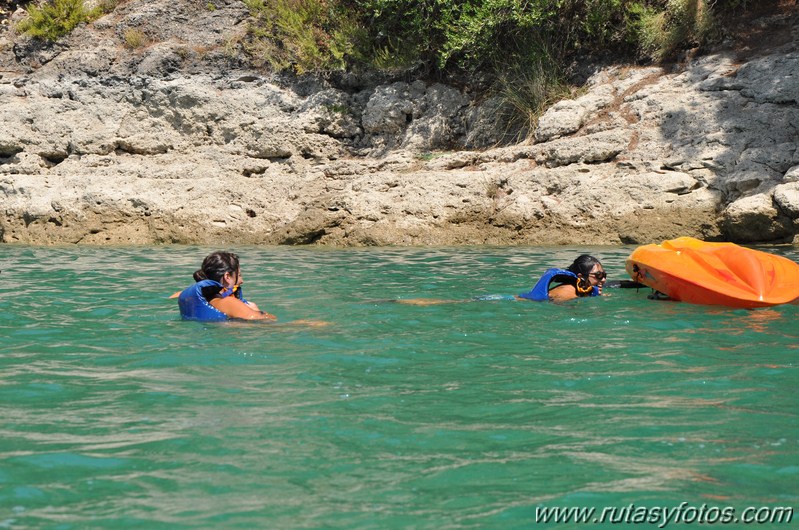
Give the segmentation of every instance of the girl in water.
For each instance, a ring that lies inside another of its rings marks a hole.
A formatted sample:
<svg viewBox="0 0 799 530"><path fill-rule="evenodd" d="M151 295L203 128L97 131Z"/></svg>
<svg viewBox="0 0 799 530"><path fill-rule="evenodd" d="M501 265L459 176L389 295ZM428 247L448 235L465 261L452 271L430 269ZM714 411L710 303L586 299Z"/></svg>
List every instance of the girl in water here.
<svg viewBox="0 0 799 530"><path fill-rule="evenodd" d="M214 252L205 258L200 269L195 272L193 276L196 283L179 293L174 294L171 298L177 297L182 318L186 320L200 320L205 321L226 320L231 318L251 320L277 320L276 316L260 310L256 304L243 298L241 286L244 282L239 265L239 258L236 254L227 252Z"/></svg>
<svg viewBox="0 0 799 530"><path fill-rule="evenodd" d="M600 296L607 277L601 262L597 258L583 253L564 271L572 274L564 274L558 269L550 269L529 293L520 294L519 298L538 300L543 298L539 297L527 296L537 294L537 287L540 293L545 290L548 299L552 301L561 302L581 297L594 296ZM549 287L553 283L557 283L554 287ZM545 286L540 282L547 281ZM549 271L558 271L553 274Z"/></svg>
<svg viewBox="0 0 799 530"><path fill-rule="evenodd" d="M602 295L602 289L606 282L607 275L600 261L596 258L586 254L582 254L566 269L552 268L547 270L530 291L516 295L486 295L473 298L469 301L523 300L546 301L562 302L578 298ZM423 306L459 302L464 300L425 299L424 298L397 300L397 303Z"/></svg>

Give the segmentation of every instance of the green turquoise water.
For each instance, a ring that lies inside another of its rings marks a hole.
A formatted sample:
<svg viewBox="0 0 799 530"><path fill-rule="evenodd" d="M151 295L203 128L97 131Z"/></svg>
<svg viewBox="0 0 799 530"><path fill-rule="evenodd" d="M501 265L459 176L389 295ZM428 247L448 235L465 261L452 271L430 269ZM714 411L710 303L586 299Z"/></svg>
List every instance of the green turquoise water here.
<svg viewBox="0 0 799 530"><path fill-rule="evenodd" d="M431 528L586 528L590 525L536 523L536 510L545 507L703 506L799 506L799 415L797 411L799 306L738 310L647 300L647 290L612 289L612 296L563 304L506 301L458 303L423 307L391 303L400 298L466 299L481 294L513 294L529 289L545 267L567 264L584 249L602 259L611 279L622 279L629 247L328 250L308 248L239 247L247 297L281 318L284 324L182 322L170 294L185 287L209 248L187 247L105 248L1 246L0 261L4 288L0 321L0 528ZM326 328L290 324L299 318L327 321ZM767 249L799 261L797 248Z"/></svg>

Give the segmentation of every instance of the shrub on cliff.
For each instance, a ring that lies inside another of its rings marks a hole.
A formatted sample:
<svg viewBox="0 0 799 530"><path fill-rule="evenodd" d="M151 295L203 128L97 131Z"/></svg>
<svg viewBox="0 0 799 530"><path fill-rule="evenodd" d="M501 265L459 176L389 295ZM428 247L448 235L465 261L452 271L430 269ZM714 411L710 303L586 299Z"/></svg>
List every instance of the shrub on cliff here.
<svg viewBox="0 0 799 530"><path fill-rule="evenodd" d="M277 68L293 67L307 71L345 69L369 64L383 68L414 66L430 74L439 75L453 72L502 71L509 65L545 61L562 61L575 54L602 53L659 60L680 49L705 43L716 36L715 14L748 9L746 0L245 0L253 17L250 52Z"/></svg>
<svg viewBox="0 0 799 530"><path fill-rule="evenodd" d="M93 20L101 15L103 11L102 5L91 9L86 7L83 0L49 0L38 5L32 4L26 8L27 17L20 21L16 27L17 31L31 37L51 41L56 41L61 37L68 34L79 24Z"/></svg>
<svg viewBox="0 0 799 530"><path fill-rule="evenodd" d="M276 70L292 69L298 73L342 70L361 59L358 55L358 44L363 33L357 24L358 17L344 3L334 0L243 0L253 19L249 29L250 38L244 48L259 62L266 64Z"/></svg>
<svg viewBox="0 0 799 530"><path fill-rule="evenodd" d="M638 46L642 55L660 61L673 58L680 49L706 44L716 38L718 27L711 6L707 0L668 0L664 10L660 10L642 5L636 6L635 11L639 17L636 26L638 34Z"/></svg>

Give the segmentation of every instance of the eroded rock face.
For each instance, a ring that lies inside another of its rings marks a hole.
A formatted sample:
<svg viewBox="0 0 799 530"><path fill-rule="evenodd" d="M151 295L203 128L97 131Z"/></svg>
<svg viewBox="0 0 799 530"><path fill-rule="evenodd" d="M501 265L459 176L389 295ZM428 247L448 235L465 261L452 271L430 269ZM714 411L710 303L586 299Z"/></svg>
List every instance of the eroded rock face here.
<svg viewBox="0 0 799 530"><path fill-rule="evenodd" d="M0 236L4 242L55 243L152 243L156 242L375 245L648 243L682 235L747 242L792 240L799 230L799 51L794 43L741 63L731 54L720 53L696 59L677 72L654 68L606 68L590 78L584 95L554 105L541 118L530 142L498 147L500 101L477 99L453 87L419 81L329 83L319 79L284 80L247 67L228 48L243 32L247 14L240 2L219 1L211 12L185 0L131 1L58 44L45 46L0 31ZM149 44L130 50L124 44L126 30L145 31ZM782 21L795 32L796 18Z"/></svg>

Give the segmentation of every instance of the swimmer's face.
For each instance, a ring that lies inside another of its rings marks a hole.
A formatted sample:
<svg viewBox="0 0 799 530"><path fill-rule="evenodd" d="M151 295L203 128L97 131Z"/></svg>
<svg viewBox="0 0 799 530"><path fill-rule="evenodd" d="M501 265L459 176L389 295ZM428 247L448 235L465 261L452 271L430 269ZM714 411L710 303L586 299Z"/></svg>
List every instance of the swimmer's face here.
<svg viewBox="0 0 799 530"><path fill-rule="evenodd" d="M601 264L597 263L591 270L588 275L588 280L592 286L602 286L606 281L607 276Z"/></svg>
<svg viewBox="0 0 799 530"><path fill-rule="evenodd" d="M227 272L223 277L222 282L225 288L230 288L234 286L243 284L243 279L241 276L240 268L234 273Z"/></svg>

